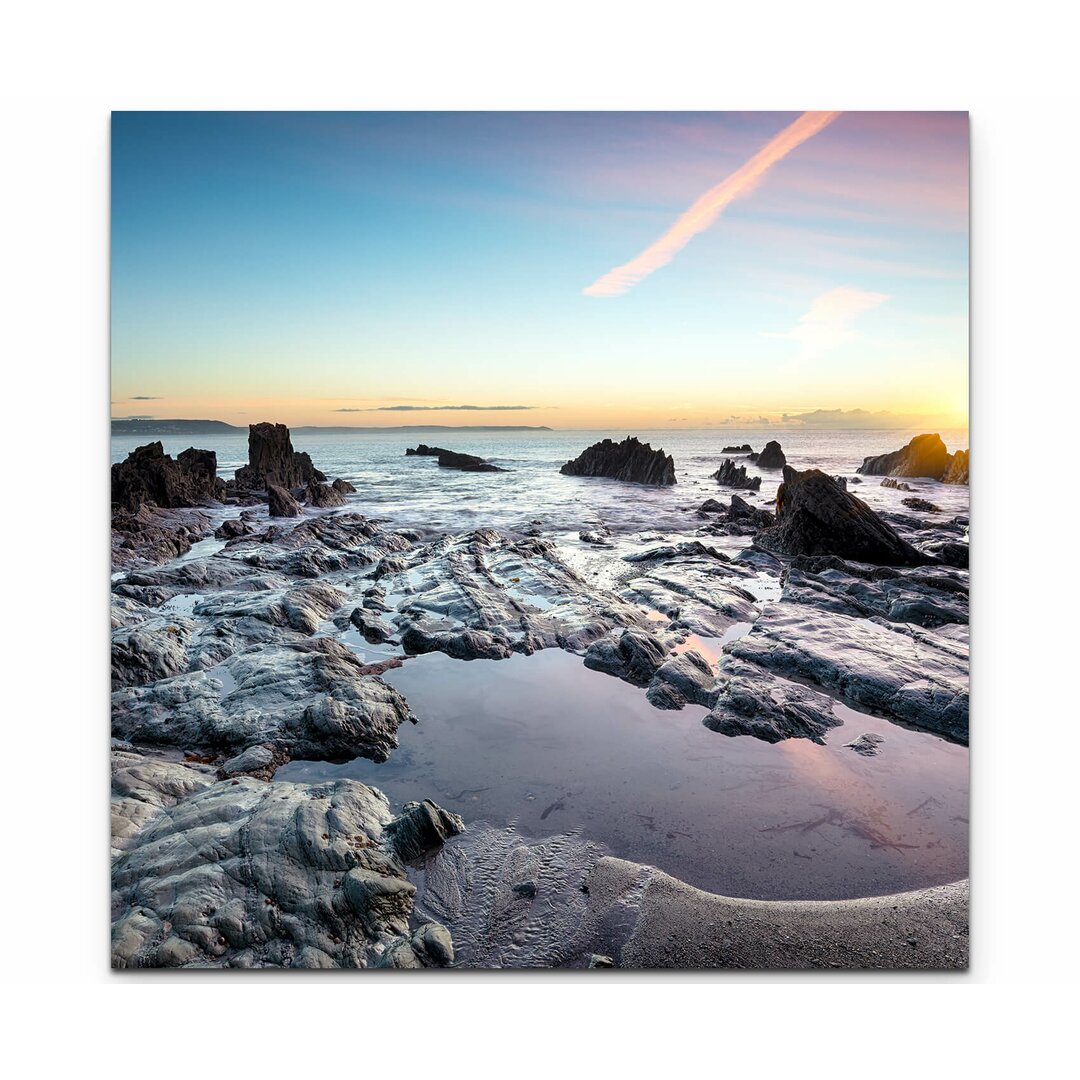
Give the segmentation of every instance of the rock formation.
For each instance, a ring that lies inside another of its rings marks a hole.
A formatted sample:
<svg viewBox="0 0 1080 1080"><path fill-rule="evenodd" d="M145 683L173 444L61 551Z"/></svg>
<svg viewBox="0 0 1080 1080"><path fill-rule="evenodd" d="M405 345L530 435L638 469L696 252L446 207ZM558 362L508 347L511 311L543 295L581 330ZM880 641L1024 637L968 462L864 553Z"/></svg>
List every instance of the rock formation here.
<svg viewBox="0 0 1080 1080"><path fill-rule="evenodd" d="M857 471L864 475L911 477L924 477L940 480L950 468L952 458L938 433L915 436L904 448L882 455L867 457Z"/></svg>
<svg viewBox="0 0 1080 1080"><path fill-rule="evenodd" d="M881 481L880 485L881 487L910 492L914 490L910 485L904 482L899 482L895 479L887 478Z"/></svg>
<svg viewBox="0 0 1080 1080"><path fill-rule="evenodd" d="M813 469L800 472L786 465L783 472L784 479L777 493L777 524L755 536L755 544L777 554L794 555L837 555L843 558L879 565L898 566L915 566L933 562L901 537L863 502L847 492L820 470Z"/></svg>
<svg viewBox="0 0 1080 1080"><path fill-rule="evenodd" d="M254 491L268 490L268 485L273 484L289 490L305 487L311 480L323 482L327 477L314 467L308 453L293 451L289 430L284 424L263 423L249 425L249 462L235 472L236 487L241 490Z"/></svg>
<svg viewBox="0 0 1080 1080"><path fill-rule="evenodd" d="M301 517L303 512L300 505L288 490L270 481L267 485L267 491L269 506L269 516L274 517Z"/></svg>
<svg viewBox="0 0 1080 1080"><path fill-rule="evenodd" d="M216 454L212 451L190 448L179 454L175 460L164 452L162 442L153 442L133 450L124 461L114 464L111 471L112 505L133 513L143 506L166 508L196 507L225 497L225 483L216 477Z"/></svg>
<svg viewBox="0 0 1080 1080"><path fill-rule="evenodd" d="M630 482L653 485L672 485L676 483L673 458L661 449L653 450L648 443L642 443L635 437L628 437L618 444L608 438L592 445L575 459L564 464L559 471L564 475L590 477L603 477Z"/></svg>
<svg viewBox="0 0 1080 1080"><path fill-rule="evenodd" d="M308 484L305 490L305 501L307 505L320 508L331 508L345 505L345 499L342 493L332 485L317 482L313 479Z"/></svg>
<svg viewBox="0 0 1080 1080"><path fill-rule="evenodd" d="M412 807L393 819L384 794L348 779L317 785L266 782L250 778L218 780L210 769L117 750L113 755L112 841L114 860L112 872L112 966L117 967L349 968L446 966L454 960L450 933L436 922L410 925L415 893L394 838L405 833L416 856L424 854L437 836L411 826ZM424 805L439 823L438 839L462 831L461 819L428 802Z"/></svg>
<svg viewBox="0 0 1080 1080"><path fill-rule="evenodd" d="M332 486L335 491L342 495L356 493L357 489L353 484L339 477L333 481Z"/></svg>
<svg viewBox="0 0 1080 1080"><path fill-rule="evenodd" d="M409 448L405 451L407 456L437 456L439 467L457 469L462 471L475 472L505 472L506 470L491 464L478 456L460 453L443 448L420 444L416 449Z"/></svg>
<svg viewBox="0 0 1080 1080"><path fill-rule="evenodd" d="M759 468L780 469L786 465L786 458L778 441L770 440L759 454L751 454L750 458Z"/></svg>
<svg viewBox="0 0 1080 1080"><path fill-rule="evenodd" d="M748 477L745 466L737 466L729 459L725 459L721 466L711 477L724 486L738 489L759 490L761 483L761 476Z"/></svg>
<svg viewBox="0 0 1080 1080"><path fill-rule="evenodd" d="M725 454L749 454L753 453L752 448L749 444L744 444L740 446L728 446L723 448L721 452Z"/></svg>
<svg viewBox="0 0 1080 1080"><path fill-rule="evenodd" d="M952 460L942 479L945 484L960 484L967 485L969 481L969 450L958 450L952 457Z"/></svg>
<svg viewBox="0 0 1080 1080"><path fill-rule="evenodd" d="M901 500L902 504L913 510L926 513L939 513L941 508L925 499L917 497L908 497Z"/></svg>

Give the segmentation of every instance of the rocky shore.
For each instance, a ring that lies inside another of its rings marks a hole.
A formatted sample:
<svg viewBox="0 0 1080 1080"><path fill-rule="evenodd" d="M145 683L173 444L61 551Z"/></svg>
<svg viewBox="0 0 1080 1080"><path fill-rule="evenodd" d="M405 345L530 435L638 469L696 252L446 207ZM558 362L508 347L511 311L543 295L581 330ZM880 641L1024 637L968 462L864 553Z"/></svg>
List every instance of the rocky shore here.
<svg viewBox="0 0 1080 1080"><path fill-rule="evenodd" d="M393 815L385 794L354 780L300 785L272 778L289 761L385 760L395 753L400 725L425 721L384 677L387 670L433 651L467 662L564 649L591 670L628 683L660 710L707 709L704 723L721 737L855 741L861 730L844 731L841 704L963 744L968 741L967 523L919 506L877 513L828 475L787 465L775 507L753 506L737 495L686 508L683 535L625 537L594 529L573 546L541 529L422 533L359 513L364 495L340 477L331 483L280 425L258 424L249 432L249 461L229 482L218 477L213 453L193 449L172 460L157 443L142 447L113 469L114 965L119 966L508 966L527 960L482 913L544 899L546 884L525 874L481 888L504 843L526 867L539 858L573 894L577 922L550 921L536 964L619 966L961 967L966 963L966 888L823 905L742 901L700 893L650 868L623 863L577 837L524 840L422 801ZM637 484L674 484L672 457L630 438L596 444L560 470L570 476L604 476ZM918 447L887 468L920 468L927 455ZM771 442L756 464L775 469L784 452ZM359 657L349 635L380 649L376 663ZM958 455L949 455L938 476L959 475ZM453 452L422 445L409 454L442 457ZM717 662L700 642L723 642Z"/></svg>

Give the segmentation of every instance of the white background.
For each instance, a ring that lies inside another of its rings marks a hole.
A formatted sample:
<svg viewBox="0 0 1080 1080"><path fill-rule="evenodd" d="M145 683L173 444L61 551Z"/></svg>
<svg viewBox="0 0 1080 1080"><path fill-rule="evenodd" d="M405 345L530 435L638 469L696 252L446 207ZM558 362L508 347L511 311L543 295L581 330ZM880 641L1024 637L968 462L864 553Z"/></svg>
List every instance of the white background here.
<svg viewBox="0 0 1080 1080"><path fill-rule="evenodd" d="M997 18L987 3L773 3L765 5L588 3L505 4L223 3L41 3L7 8L2 25L3 162L0 172L4 386L3 596L5 849L0 935L10 1075L52 1075L75 1066L162 1076L247 1069L269 1077L309 1069L367 1073L377 1068L505 1077L661 1072L900 1076L996 1067L1047 1076L1063 1071L1076 966L1076 492L1075 465L1078 158L1075 29L1064 5L1030 1ZM973 138L972 388L973 500L973 968L967 976L872 975L513 975L306 978L215 975L117 976L108 972L107 777L108 130L110 109L330 108L970 109Z"/></svg>

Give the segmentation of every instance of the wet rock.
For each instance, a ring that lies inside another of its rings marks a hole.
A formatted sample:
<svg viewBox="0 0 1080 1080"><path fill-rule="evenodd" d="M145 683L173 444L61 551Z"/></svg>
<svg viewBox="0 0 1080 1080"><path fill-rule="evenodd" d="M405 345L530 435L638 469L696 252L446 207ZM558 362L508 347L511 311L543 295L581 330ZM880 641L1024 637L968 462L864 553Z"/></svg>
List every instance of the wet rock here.
<svg viewBox="0 0 1080 1080"><path fill-rule="evenodd" d="M706 545L698 541L686 541L673 545L667 544L649 548L643 551L632 553L623 557L624 561L631 562L636 562L666 560L689 556L704 556L726 562L730 561L728 556L711 546Z"/></svg>
<svg viewBox="0 0 1080 1080"><path fill-rule="evenodd" d="M350 616L350 621L360 632L366 641L370 644L381 644L393 640L394 629L378 617L372 610L365 607L360 607L353 610Z"/></svg>
<svg viewBox="0 0 1080 1080"><path fill-rule="evenodd" d="M386 831L399 858L406 862L414 862L444 844L447 839L464 831L465 826L461 817L443 809L433 802L425 799L421 802L412 802L405 804L400 815L386 825Z"/></svg>
<svg viewBox="0 0 1080 1080"><path fill-rule="evenodd" d="M941 512L941 508L932 503L927 500L917 497L909 497L901 500L902 504L916 511L927 513L937 513Z"/></svg>
<svg viewBox="0 0 1080 1080"><path fill-rule="evenodd" d="M784 479L777 493L777 524L756 535L754 543L772 553L790 555L838 555L846 559L882 565L915 566L933 561L902 538L864 503L839 487L827 475L816 469L799 472L786 465L783 473Z"/></svg>
<svg viewBox="0 0 1080 1080"><path fill-rule="evenodd" d="M906 623L895 624L874 618L854 618L827 611L816 605L783 602L767 605L748 634L726 647L729 656L781 676L829 690L854 709L868 710L905 724L914 725L966 744L968 735L968 650L965 625L950 624L937 631Z"/></svg>
<svg viewBox="0 0 1080 1080"><path fill-rule="evenodd" d="M435 922L426 922L408 937L403 937L389 946L377 966L381 968L402 969L418 969L450 967L454 961L454 950L450 933L446 928Z"/></svg>
<svg viewBox="0 0 1080 1080"><path fill-rule="evenodd" d="M846 492L848 484L846 477L837 475L833 475L832 480Z"/></svg>
<svg viewBox="0 0 1080 1080"><path fill-rule="evenodd" d="M402 647L407 654L414 655L436 652L441 652L453 658L461 660L490 659L504 659L510 656L512 650L506 641L486 631L467 629L429 630L418 624L407 626L400 637Z"/></svg>
<svg viewBox="0 0 1080 1080"><path fill-rule="evenodd" d="M649 683L665 659L668 650L659 639L643 630L627 629L620 634L609 636L593 642L586 651L584 658L585 666L642 686Z"/></svg>
<svg viewBox="0 0 1080 1080"><path fill-rule="evenodd" d="M398 857L383 837L391 818L385 795L349 779L315 785L265 782L249 778L218 781L210 769L113 752L112 842L114 855L112 871L112 966L117 967L376 967L408 937L431 964L450 963L452 948L445 928L409 930L414 890Z"/></svg>
<svg viewBox="0 0 1080 1080"><path fill-rule="evenodd" d="M843 722L835 712L833 698L809 687L779 677L758 667L728 656L722 662L718 692L711 713L702 721L707 728L727 736L750 736L772 744L791 738L804 738L820 744L824 744L826 733Z"/></svg>
<svg viewBox="0 0 1080 1080"><path fill-rule="evenodd" d="M932 566L909 569L898 569L848 562L835 557L798 557L793 559L785 572L783 598L785 603L806 603L834 613L866 618L877 617L932 628L968 622L968 582L966 574L947 566Z"/></svg>
<svg viewBox="0 0 1080 1080"><path fill-rule="evenodd" d="M630 482L653 485L672 485L676 483L673 458L660 449L654 451L648 443L642 443L635 437L628 437L616 444L609 438L592 445L574 460L566 462L559 471L564 475L590 477L603 477Z"/></svg>
<svg viewBox="0 0 1080 1080"><path fill-rule="evenodd" d="M729 459L725 459L721 466L712 476L721 485L738 489L759 490L761 483L761 476L748 477L745 466L737 466Z"/></svg>
<svg viewBox="0 0 1080 1080"><path fill-rule="evenodd" d="M144 506L169 509L198 506L223 499L225 495L225 483L216 476L216 454L212 451L188 448L175 459L164 453L161 442L153 442L133 450L124 461L111 466L111 496L113 506L134 513Z"/></svg>
<svg viewBox="0 0 1080 1080"><path fill-rule="evenodd" d="M948 566L964 569L969 569L969 544L947 539L927 542L923 547L927 554Z"/></svg>
<svg viewBox="0 0 1080 1080"><path fill-rule="evenodd" d="M237 470L235 476L236 487L240 490L253 491L269 491L271 485L290 490L305 487L311 481L326 481L326 476L314 467L308 453L293 451L289 429L284 424L262 423L249 425L248 464Z"/></svg>
<svg viewBox="0 0 1080 1080"><path fill-rule="evenodd" d="M267 484L267 491L269 506L269 516L274 517L300 517L303 513L301 506L287 490L271 482Z"/></svg>
<svg viewBox="0 0 1080 1080"><path fill-rule="evenodd" d="M909 492L914 490L910 485L904 482L899 482L894 479L887 478L882 480L880 486L885 488L889 488Z"/></svg>
<svg viewBox="0 0 1080 1080"><path fill-rule="evenodd" d="M120 625L113 631L111 646L112 686L114 690L127 686L140 686L177 675L188 669L188 644L194 629L194 623L189 619L158 616L156 612L138 626Z"/></svg>
<svg viewBox="0 0 1080 1080"><path fill-rule="evenodd" d="M214 536L219 539L229 540L252 534L255 530L251 523L240 518L226 520L214 531Z"/></svg>
<svg viewBox="0 0 1080 1080"><path fill-rule="evenodd" d="M477 456L461 453L438 447L431 447L421 443L416 449L406 449L406 456L437 456L439 467L456 469L469 472L503 472L508 471L489 463Z"/></svg>
<svg viewBox="0 0 1080 1080"><path fill-rule="evenodd" d="M728 454L728 453L741 454L749 454L753 453L752 447L748 444L744 444L740 446L727 446L722 449L721 453Z"/></svg>
<svg viewBox="0 0 1080 1080"><path fill-rule="evenodd" d="M916 436L904 447L899 450L882 455L867 457L857 471L864 475L872 475L910 477L926 477L937 480L941 479L950 466L951 458L944 443L937 433Z"/></svg>
<svg viewBox="0 0 1080 1080"><path fill-rule="evenodd" d="M128 686L113 694L112 722L115 736L137 743L237 752L256 744L274 744L294 759L335 760L362 756L383 762L397 743L396 728L411 717L405 698L378 677L369 675L356 654L335 639L323 637L280 644L271 639L230 656L210 671L194 670L144 686Z"/></svg>
<svg viewBox="0 0 1080 1080"><path fill-rule="evenodd" d="M211 534L211 518L205 512L195 509L161 509L144 505L134 512L115 507L112 514L111 551L113 568L142 567L163 563L187 553L196 542Z"/></svg>
<svg viewBox="0 0 1080 1080"><path fill-rule="evenodd" d="M611 957L594 953L588 955L586 965L588 969L606 969L615 967L614 961Z"/></svg>
<svg viewBox="0 0 1080 1080"><path fill-rule="evenodd" d="M695 650L689 649L663 662L652 677L647 693L648 700L656 707L663 709L680 709L687 704L694 704L712 708L717 698L717 692L714 688L716 676L709 662Z"/></svg>
<svg viewBox="0 0 1080 1080"><path fill-rule="evenodd" d="M952 455L952 459L942 477L943 482L947 484L956 484L967 485L969 481L969 450L958 450Z"/></svg>
<svg viewBox="0 0 1080 1080"><path fill-rule="evenodd" d="M356 493L357 489L353 484L339 477L334 480L331 486L337 492L342 495Z"/></svg>
<svg viewBox="0 0 1080 1080"><path fill-rule="evenodd" d="M771 439L765 446L761 452L755 456L751 453L751 459L759 468L774 469L782 469L786 464L786 457L779 442Z"/></svg>
<svg viewBox="0 0 1080 1080"><path fill-rule="evenodd" d="M537 894L537 887L535 881L524 881L513 886L512 892L521 898L531 900L535 898Z"/></svg>
<svg viewBox="0 0 1080 1080"><path fill-rule="evenodd" d="M861 735L851 742L844 744L845 748L849 748L858 754L865 757L876 756L880 751L880 745L885 742L884 737L876 733L868 732Z"/></svg>
<svg viewBox="0 0 1080 1080"><path fill-rule="evenodd" d="M595 530L579 531L579 539L583 542L596 546L607 547L613 546L609 537L605 534Z"/></svg>
<svg viewBox="0 0 1080 1080"><path fill-rule="evenodd" d="M272 745L256 744L226 760L219 769L219 774L222 779L229 779L242 775L250 775L259 779L269 780L277 769L287 761L287 756L275 751Z"/></svg>
<svg viewBox="0 0 1080 1080"><path fill-rule="evenodd" d="M305 490L305 501L307 505L322 508L332 508L345 505L344 495L331 485L311 480Z"/></svg>

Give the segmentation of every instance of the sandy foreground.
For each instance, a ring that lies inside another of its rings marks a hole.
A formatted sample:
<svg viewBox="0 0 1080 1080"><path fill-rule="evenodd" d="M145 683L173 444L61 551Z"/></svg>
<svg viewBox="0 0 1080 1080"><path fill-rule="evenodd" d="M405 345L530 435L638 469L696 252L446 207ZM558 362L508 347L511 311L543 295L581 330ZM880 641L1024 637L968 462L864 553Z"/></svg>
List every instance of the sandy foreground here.
<svg viewBox="0 0 1080 1080"><path fill-rule="evenodd" d="M821 968L963 970L969 963L968 913L969 881L887 896L838 901L761 901L731 898L703 892L662 872L610 857L600 860L589 877L589 909L598 924L608 926L618 966L625 968L709 968L795 970ZM636 917L627 931L625 899L637 893Z"/></svg>

